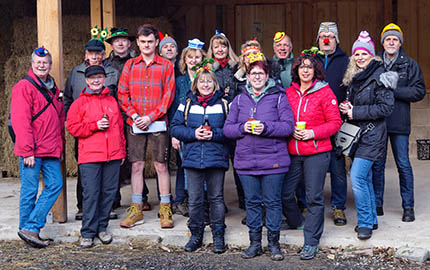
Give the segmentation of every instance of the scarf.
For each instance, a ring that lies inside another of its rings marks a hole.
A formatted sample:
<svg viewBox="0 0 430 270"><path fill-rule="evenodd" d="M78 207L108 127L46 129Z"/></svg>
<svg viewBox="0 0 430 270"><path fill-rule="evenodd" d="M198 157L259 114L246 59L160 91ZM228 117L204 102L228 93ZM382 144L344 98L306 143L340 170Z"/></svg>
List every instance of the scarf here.
<svg viewBox="0 0 430 270"><path fill-rule="evenodd" d="M365 82L378 68L380 64L380 62L373 60L371 60L371 61L365 69L359 73L354 76L351 83L353 87L355 90L359 90L361 87Z"/></svg>
<svg viewBox="0 0 430 270"><path fill-rule="evenodd" d="M215 94L213 93L210 94L206 96L197 96L198 102L204 107L206 107L209 102L213 96Z"/></svg>
<svg viewBox="0 0 430 270"><path fill-rule="evenodd" d="M224 60L220 60L216 58L213 58L222 66L220 67L224 68L228 65L229 59L230 61L229 57L225 58Z"/></svg>

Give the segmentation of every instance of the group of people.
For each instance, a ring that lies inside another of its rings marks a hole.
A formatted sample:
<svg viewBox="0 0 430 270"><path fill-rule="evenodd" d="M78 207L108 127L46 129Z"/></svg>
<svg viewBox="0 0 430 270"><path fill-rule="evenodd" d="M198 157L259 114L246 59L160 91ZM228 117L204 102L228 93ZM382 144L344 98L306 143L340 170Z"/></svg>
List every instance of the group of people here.
<svg viewBox="0 0 430 270"><path fill-rule="evenodd" d="M335 137L343 122L355 125L361 129L360 139L354 146L350 176L357 214L356 232L359 239L368 239L378 227L377 215L383 215L384 170L389 137L399 172L404 222L414 221L413 176L408 154L410 126L410 103L421 100L426 93L420 67L402 51L403 33L399 26L392 23L382 29L380 41L384 49L377 55L368 31L361 31L351 50L351 57L341 50L337 25L333 22L324 22L318 27L317 46L303 52L294 59L292 39L283 32L277 32L273 39L274 58L266 58L257 39L245 41L237 57L226 35L218 31L210 40L207 52L199 38L190 39L177 60L178 46L173 37L161 35L152 24L139 26L136 37L129 35L126 28L112 28L109 42L113 50L109 57L105 58L105 44L97 37L102 30L92 29L93 38L85 44L85 60L70 72L64 93L64 108L58 89L49 73L52 62L50 53L43 47L34 50L28 75L33 81L22 79L12 90L11 116L12 126L16 134L15 154L20 156L21 187L19 236L34 247L45 247L50 243L38 237L47 214L61 190L60 160L64 141L64 117L67 129L76 139L75 150L79 166L77 194L79 210L76 219L82 219L81 244L83 248L92 247L95 236L108 245L113 237L107 230L109 219L117 217L114 209L120 206L119 181L131 175L131 204L119 226L128 229L144 222L143 211L150 210L144 176L146 152L150 148L157 176L160 228L174 228L173 211L190 217L188 223L191 236L184 250L192 252L202 246L204 227L210 223L213 239L213 253L223 253L226 249L224 238L226 206L224 200L225 173L232 161L240 208L247 210L244 222L249 230L250 245L242 254L243 259L262 255L262 227L266 227L269 252L273 260L283 260L279 242L281 227L304 230L304 245L300 256L304 261L315 257L323 231L325 206L323 191L327 171L331 176L331 205L334 223L339 226L346 225L345 209L347 186L345 159L335 144ZM177 165L175 200L172 195L168 165L171 147L175 149ZM38 179L41 170L46 187L36 203ZM141 54L129 48L135 39Z"/></svg>

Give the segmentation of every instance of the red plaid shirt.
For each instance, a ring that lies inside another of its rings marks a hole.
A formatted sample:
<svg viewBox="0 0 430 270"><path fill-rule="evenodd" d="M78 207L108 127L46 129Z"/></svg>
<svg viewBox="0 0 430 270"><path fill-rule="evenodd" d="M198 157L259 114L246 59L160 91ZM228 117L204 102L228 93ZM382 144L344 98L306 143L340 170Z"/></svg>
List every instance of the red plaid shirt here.
<svg viewBox="0 0 430 270"><path fill-rule="evenodd" d="M152 121L160 119L167 121L166 113L173 101L175 93L175 81L173 65L170 61L166 60L156 54L154 58L147 66L141 54L138 57L130 59L125 64L118 86L118 97L119 103L122 109L128 116L127 123L132 126L133 122L131 116L136 113L140 116L149 116Z"/></svg>

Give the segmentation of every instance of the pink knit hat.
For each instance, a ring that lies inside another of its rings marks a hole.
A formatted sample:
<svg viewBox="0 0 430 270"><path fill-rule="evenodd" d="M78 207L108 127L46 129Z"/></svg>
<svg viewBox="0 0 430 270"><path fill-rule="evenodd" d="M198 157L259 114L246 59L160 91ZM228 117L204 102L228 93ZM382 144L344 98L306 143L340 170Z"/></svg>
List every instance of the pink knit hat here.
<svg viewBox="0 0 430 270"><path fill-rule="evenodd" d="M354 43L352 47L352 56L358 50L364 50L366 51L373 56L375 56L375 47L368 32L366 31L361 31L359 36L357 40Z"/></svg>

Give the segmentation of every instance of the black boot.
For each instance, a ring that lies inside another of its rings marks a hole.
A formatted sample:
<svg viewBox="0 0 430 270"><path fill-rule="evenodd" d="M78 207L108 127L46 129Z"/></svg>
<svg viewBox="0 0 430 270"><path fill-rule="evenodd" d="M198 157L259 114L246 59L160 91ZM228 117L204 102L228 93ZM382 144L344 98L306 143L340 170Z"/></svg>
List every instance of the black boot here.
<svg viewBox="0 0 430 270"><path fill-rule="evenodd" d="M267 234L268 244L268 248L270 251L271 255L271 259L275 261L280 261L284 259L284 257L280 248L279 240L280 236L280 232L278 231L272 231L268 230Z"/></svg>
<svg viewBox="0 0 430 270"><path fill-rule="evenodd" d="M189 228L191 233L191 235L190 239L186 245L185 246L185 251L190 252L192 252L196 250L202 246L203 238L204 228L201 228L197 227L195 228Z"/></svg>
<svg viewBox="0 0 430 270"><path fill-rule="evenodd" d="M250 245L249 248L242 253L242 258L247 259L252 258L258 256L262 254L261 239L262 241L262 232L260 231L258 232L249 232Z"/></svg>
<svg viewBox="0 0 430 270"><path fill-rule="evenodd" d="M224 225L211 225L212 232L213 238L213 252L217 254L225 253L226 249L224 238L224 231L225 233Z"/></svg>

